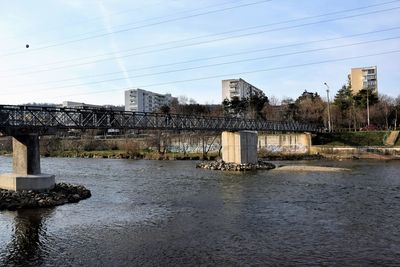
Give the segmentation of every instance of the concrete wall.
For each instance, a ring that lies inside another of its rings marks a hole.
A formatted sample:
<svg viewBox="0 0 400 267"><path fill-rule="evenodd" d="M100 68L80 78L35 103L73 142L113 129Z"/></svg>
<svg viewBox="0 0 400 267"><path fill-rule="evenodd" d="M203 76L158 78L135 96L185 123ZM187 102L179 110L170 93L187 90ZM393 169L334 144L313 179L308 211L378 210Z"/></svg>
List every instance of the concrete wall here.
<svg viewBox="0 0 400 267"><path fill-rule="evenodd" d="M268 153L275 154L306 154L310 153L311 141L311 134L307 133L291 133L287 134L262 134L258 136L258 151L263 150Z"/></svg>
<svg viewBox="0 0 400 267"><path fill-rule="evenodd" d="M56 150L84 150L85 147L93 147L93 150L121 149L125 150L127 143L135 142L140 149L150 148L156 150L156 136L127 139L108 139L104 140L92 139L65 139L52 142L51 138L41 137L41 152L44 154L51 149ZM310 134L299 133L295 134L259 134L256 147L260 151L275 154L305 154L309 153L311 142L311 138ZM202 153L203 149L203 139L206 151L213 153L219 153L221 146L221 134L209 135L194 133L182 133L180 134L168 134L162 137L162 144L165 144L168 152L195 153Z"/></svg>
<svg viewBox="0 0 400 267"><path fill-rule="evenodd" d="M4 189L17 191L22 190L45 190L53 188L55 184L55 175L41 174L40 165L39 140L39 135L34 133L30 133L32 134L18 135L13 136L13 173L1 174L0 177L0 188Z"/></svg>
<svg viewBox="0 0 400 267"><path fill-rule="evenodd" d="M221 135L209 136L201 136L197 134L189 135L174 136L170 139L170 143L168 145L168 152L193 153L202 153L204 148L204 151L215 153L220 151L221 145Z"/></svg>
<svg viewBox="0 0 400 267"><path fill-rule="evenodd" d="M222 159L226 162L231 162L240 164L245 163L257 163L257 132L251 131L242 131L238 132L222 132Z"/></svg>
<svg viewBox="0 0 400 267"><path fill-rule="evenodd" d="M30 134L32 135L17 136L13 137L13 173L25 175L32 174L41 174L40 165L39 140L39 136L36 134Z"/></svg>

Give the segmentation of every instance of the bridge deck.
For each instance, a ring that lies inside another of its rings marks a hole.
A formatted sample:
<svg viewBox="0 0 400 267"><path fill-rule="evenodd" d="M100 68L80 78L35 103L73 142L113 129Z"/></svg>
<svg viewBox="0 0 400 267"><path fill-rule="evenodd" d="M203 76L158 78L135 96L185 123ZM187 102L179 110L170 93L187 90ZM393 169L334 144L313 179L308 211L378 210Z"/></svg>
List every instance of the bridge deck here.
<svg viewBox="0 0 400 267"><path fill-rule="evenodd" d="M0 131L6 133L17 130L34 131L44 134L48 132L60 129L153 129L207 131L237 131L241 130L295 132L320 132L322 128L320 126L295 122L283 122L226 117L213 117L190 115L151 113L129 112L98 108L65 108L33 106L0 105Z"/></svg>

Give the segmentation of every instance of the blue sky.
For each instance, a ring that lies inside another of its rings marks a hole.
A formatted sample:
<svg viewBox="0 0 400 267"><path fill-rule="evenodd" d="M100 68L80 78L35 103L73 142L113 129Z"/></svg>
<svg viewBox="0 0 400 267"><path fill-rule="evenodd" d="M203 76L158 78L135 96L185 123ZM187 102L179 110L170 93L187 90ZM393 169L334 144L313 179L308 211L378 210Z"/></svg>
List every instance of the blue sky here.
<svg viewBox="0 0 400 267"><path fill-rule="evenodd" d="M332 97L347 80L347 75L352 67L377 65L379 93L397 97L400 93L399 77L400 68L400 1L385 1L271 0L217 0L190 1L186 0L111 1L91 0L70 0L12 1L0 0L0 104L20 104L30 102L45 103L60 103L65 100L89 103L123 105L125 89L138 87L160 93L170 93L176 96L184 95L200 103L221 103L221 79L242 78L263 90L267 96L274 96L280 99L288 97L297 98L305 89L326 96L324 81L329 84Z"/></svg>

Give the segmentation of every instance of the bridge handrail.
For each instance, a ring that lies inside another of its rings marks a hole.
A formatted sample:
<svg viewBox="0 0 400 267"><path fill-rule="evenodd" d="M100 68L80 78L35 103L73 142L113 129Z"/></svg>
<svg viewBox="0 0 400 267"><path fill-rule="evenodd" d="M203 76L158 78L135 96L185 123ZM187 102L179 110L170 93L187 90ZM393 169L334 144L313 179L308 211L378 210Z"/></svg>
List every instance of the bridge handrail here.
<svg viewBox="0 0 400 267"><path fill-rule="evenodd" d="M0 105L0 127L4 128L6 127L61 128L82 129L105 128L144 129L165 129L188 130L248 130L271 131L307 131L318 132L323 130L321 126L291 121L272 121L261 119L253 119L227 116L223 117L219 116L210 116L185 114L149 112L140 112L116 110L109 108L85 107L78 107L74 108L66 107L40 106L22 105Z"/></svg>

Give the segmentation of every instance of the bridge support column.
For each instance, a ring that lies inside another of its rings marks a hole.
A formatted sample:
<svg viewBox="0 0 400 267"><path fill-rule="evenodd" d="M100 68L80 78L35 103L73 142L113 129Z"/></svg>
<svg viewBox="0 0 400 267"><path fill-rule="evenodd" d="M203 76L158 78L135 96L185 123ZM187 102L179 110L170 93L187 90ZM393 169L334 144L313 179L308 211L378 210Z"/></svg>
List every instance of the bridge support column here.
<svg viewBox="0 0 400 267"><path fill-rule="evenodd" d="M55 175L41 174L40 165L40 155L39 136L35 133L31 134L15 135L13 137L13 171L14 172L0 175L0 188L3 189L18 191L19 190L47 190L53 188L55 184Z"/></svg>
<svg viewBox="0 0 400 267"><path fill-rule="evenodd" d="M222 142L222 157L223 161L228 162L240 164L248 163L252 163L254 164L258 162L257 155L257 132L253 131L249 131L229 132L226 131L222 133L221 144Z"/></svg>

